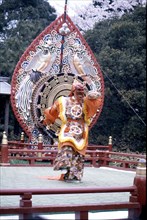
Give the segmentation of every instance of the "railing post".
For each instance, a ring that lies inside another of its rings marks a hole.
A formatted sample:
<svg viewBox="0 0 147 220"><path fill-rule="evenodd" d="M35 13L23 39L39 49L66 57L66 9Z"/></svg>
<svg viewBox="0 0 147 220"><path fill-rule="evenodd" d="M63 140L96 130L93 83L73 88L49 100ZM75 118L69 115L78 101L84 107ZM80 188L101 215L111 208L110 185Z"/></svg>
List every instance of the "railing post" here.
<svg viewBox="0 0 147 220"><path fill-rule="evenodd" d="M19 197L21 197L20 202L20 207L29 208L27 207L32 207L32 199L31 201L32 197L32 194L30 193L24 193L24 194ZM31 217L32 213L23 213L19 215L19 220L22 220L31 219Z"/></svg>
<svg viewBox="0 0 147 220"><path fill-rule="evenodd" d="M6 133L4 130L3 134L1 148L1 164L0 165L3 166L10 165L8 155L8 142Z"/></svg>
<svg viewBox="0 0 147 220"><path fill-rule="evenodd" d="M109 151L112 151L112 136L109 136L108 147L109 147ZM103 161L103 165L106 166L104 165L109 166L109 163L111 162L107 161L107 159ZM104 156L105 158L109 158L109 154L108 153L104 153Z"/></svg>
<svg viewBox="0 0 147 220"><path fill-rule="evenodd" d="M139 217L138 214L142 220L145 215L146 205L146 160L144 159L140 159L138 165L136 169L136 175L134 179L134 184L137 188L136 196L133 196L129 199L133 202L139 202L140 204L140 210L129 210L129 217L134 218Z"/></svg>
<svg viewBox="0 0 147 220"><path fill-rule="evenodd" d="M20 141L22 143L24 143L24 132L21 132Z"/></svg>
<svg viewBox="0 0 147 220"><path fill-rule="evenodd" d="M25 149L23 144L24 142L24 132L21 132L20 141L20 146L22 146L18 148L22 149L22 148L27 150L26 146ZM27 154L28 153L23 153L23 156L26 156Z"/></svg>
<svg viewBox="0 0 147 220"><path fill-rule="evenodd" d="M75 220L88 220L88 211L81 211L79 212L75 212Z"/></svg>
<svg viewBox="0 0 147 220"><path fill-rule="evenodd" d="M96 152L94 152L96 151L92 152L92 166L95 167L96 167Z"/></svg>
<svg viewBox="0 0 147 220"><path fill-rule="evenodd" d="M20 141L22 147L24 147L23 142L24 144L24 132L21 132Z"/></svg>
<svg viewBox="0 0 147 220"><path fill-rule="evenodd" d="M112 136L109 136L108 147L109 145L109 151L112 151Z"/></svg>
<svg viewBox="0 0 147 220"><path fill-rule="evenodd" d="M39 134L38 139L38 150L42 150L43 148L43 138L42 134ZM38 157L42 158L40 157L42 157L42 153L40 152L38 152ZM37 159L40 161L42 161L42 159Z"/></svg>

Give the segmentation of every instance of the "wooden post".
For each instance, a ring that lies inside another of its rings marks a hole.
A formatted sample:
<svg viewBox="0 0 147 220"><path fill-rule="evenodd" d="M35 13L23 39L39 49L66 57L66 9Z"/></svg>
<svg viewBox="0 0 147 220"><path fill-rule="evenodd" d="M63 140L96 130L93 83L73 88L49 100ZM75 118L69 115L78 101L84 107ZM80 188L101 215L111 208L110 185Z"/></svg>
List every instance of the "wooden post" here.
<svg viewBox="0 0 147 220"><path fill-rule="evenodd" d="M107 158L109 158L109 153L107 153L108 151L105 153L104 154L104 158L105 156L106 160L103 161L103 165L105 166L109 166L109 162L110 163L108 160L107 162ZM112 136L109 136L108 147L109 147L109 151L112 151Z"/></svg>
<svg viewBox="0 0 147 220"><path fill-rule="evenodd" d="M39 134L38 139L38 150L42 150L43 148L43 139L42 134ZM40 157L42 157L42 153L40 152L38 152L38 157L42 158ZM38 161L42 161L42 159L38 159Z"/></svg>
<svg viewBox="0 0 147 220"><path fill-rule="evenodd" d="M95 167L96 167L96 152L94 152L96 151L92 152L92 166Z"/></svg>
<svg viewBox="0 0 147 220"><path fill-rule="evenodd" d="M24 132L21 132L20 141L20 146L22 146L18 148L22 149L27 150L28 147L25 147L24 143L23 145L24 141ZM21 155L25 157L26 155L27 157L27 153L25 152Z"/></svg>
<svg viewBox="0 0 147 220"><path fill-rule="evenodd" d="M112 151L112 136L109 136L108 147L109 145L109 151Z"/></svg>
<svg viewBox="0 0 147 220"><path fill-rule="evenodd" d="M24 132L21 132L20 141L22 143L24 143Z"/></svg>
<svg viewBox="0 0 147 220"><path fill-rule="evenodd" d="M79 212L75 212L75 220L88 220L88 211L81 211Z"/></svg>
<svg viewBox="0 0 147 220"><path fill-rule="evenodd" d="M135 202L139 202L140 204L140 210L129 210L129 217L133 218L140 217L142 220L144 216L145 218L146 202L146 160L144 159L140 159L138 165L136 169L136 175L134 179L134 184L137 188L137 190L136 195L132 195L130 198L130 201Z"/></svg>
<svg viewBox="0 0 147 220"><path fill-rule="evenodd" d="M27 207L32 207L32 199L31 201L32 197L32 194L30 193L24 193L22 196L21 194L20 207L29 208ZM31 219L31 217L32 213L24 213L19 215L19 220L22 220Z"/></svg>
<svg viewBox="0 0 147 220"><path fill-rule="evenodd" d="M9 96L7 97L6 95L6 99L4 100L6 100L5 109L5 117L4 128L6 132L6 135L8 135L8 131L9 117Z"/></svg>
<svg viewBox="0 0 147 220"><path fill-rule="evenodd" d="M6 133L4 130L3 135L1 147L1 164L0 165L2 166L6 166L11 164L9 164L8 151L8 142Z"/></svg>

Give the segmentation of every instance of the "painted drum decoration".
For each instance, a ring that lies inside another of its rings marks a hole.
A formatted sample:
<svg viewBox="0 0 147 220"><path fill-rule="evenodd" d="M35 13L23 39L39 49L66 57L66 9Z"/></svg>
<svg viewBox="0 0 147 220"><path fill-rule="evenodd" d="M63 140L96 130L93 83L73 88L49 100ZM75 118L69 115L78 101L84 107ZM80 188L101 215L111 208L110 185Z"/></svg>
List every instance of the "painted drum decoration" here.
<svg viewBox="0 0 147 220"><path fill-rule="evenodd" d="M73 82L75 79L85 84L86 86L85 93L89 91L96 91L100 93L102 98L100 107L95 115L91 120L89 129L95 124L102 110L104 99L104 83L102 74L100 68L92 51L83 37L68 15L66 15L66 20L63 14L48 26L29 46L24 53L17 64L12 77L11 92L11 102L14 113L20 125L32 142L36 142L39 133L42 133L44 137L44 142L50 142L50 138L56 134L60 126L60 120L57 120L48 132L51 135L48 135L47 130L42 127L41 120L43 115L44 109L51 106L56 99L63 95L68 97ZM72 113L74 116L74 109L72 109Z"/></svg>

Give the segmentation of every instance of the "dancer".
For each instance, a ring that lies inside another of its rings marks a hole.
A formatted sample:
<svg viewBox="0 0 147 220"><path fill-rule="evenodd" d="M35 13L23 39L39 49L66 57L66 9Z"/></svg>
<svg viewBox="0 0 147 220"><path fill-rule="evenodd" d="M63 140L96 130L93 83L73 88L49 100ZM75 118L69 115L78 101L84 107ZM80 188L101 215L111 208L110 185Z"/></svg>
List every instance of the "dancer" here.
<svg viewBox="0 0 147 220"><path fill-rule="evenodd" d="M60 131L58 135L58 152L54 162L54 170L65 170L66 173L60 175L58 179L65 181L81 181L83 175L84 165L84 159L86 151L88 144L88 127L90 123L91 117L93 117L96 113L101 104L101 97L99 93L94 91L90 91L85 95L84 89L86 85L79 83L76 79L73 83L69 96L67 97L62 96L58 99L55 102L50 108L45 109L44 114L45 117L43 123L44 125L49 126L54 123L58 117L62 122Z"/></svg>

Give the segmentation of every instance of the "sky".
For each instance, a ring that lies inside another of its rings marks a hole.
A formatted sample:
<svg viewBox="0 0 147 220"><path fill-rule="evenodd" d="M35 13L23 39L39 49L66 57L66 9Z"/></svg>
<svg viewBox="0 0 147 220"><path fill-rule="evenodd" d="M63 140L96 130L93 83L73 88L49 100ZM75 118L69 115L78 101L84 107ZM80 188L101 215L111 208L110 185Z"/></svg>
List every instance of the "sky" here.
<svg viewBox="0 0 147 220"><path fill-rule="evenodd" d="M81 7L85 5L86 7L90 2L91 4L92 0L67 0L67 14L71 17L75 15L76 15L76 9L77 7ZM64 13L64 10L65 0L48 0L48 1L52 7L53 6L56 9L57 13L58 17L59 16Z"/></svg>

